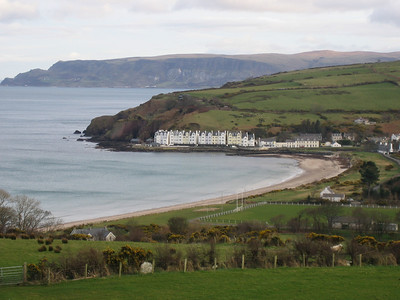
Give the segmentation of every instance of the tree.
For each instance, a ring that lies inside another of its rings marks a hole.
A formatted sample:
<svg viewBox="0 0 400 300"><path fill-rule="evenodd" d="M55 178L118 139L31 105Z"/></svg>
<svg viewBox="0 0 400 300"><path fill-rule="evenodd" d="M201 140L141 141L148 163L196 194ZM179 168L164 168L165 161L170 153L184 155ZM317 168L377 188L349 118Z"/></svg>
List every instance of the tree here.
<svg viewBox="0 0 400 300"><path fill-rule="evenodd" d="M331 229L332 229L333 222L336 217L340 216L340 215L342 211L342 207L335 205L322 205L322 206L318 208L318 212L327 220L328 228Z"/></svg>
<svg viewBox="0 0 400 300"><path fill-rule="evenodd" d="M9 205L9 202L11 197L9 193L4 190L0 189L0 232L3 233L7 230L13 222L15 216L14 211Z"/></svg>
<svg viewBox="0 0 400 300"><path fill-rule="evenodd" d="M372 222L371 223L371 218L369 214L364 210L360 207L356 207L352 212L352 217L355 218L356 226L357 226L357 230L359 233L366 232L369 230Z"/></svg>
<svg viewBox="0 0 400 300"><path fill-rule="evenodd" d="M321 215L318 209L319 208L314 208L310 207L303 210L304 214L312 218L312 227L315 232L320 232L322 229Z"/></svg>
<svg viewBox="0 0 400 300"><path fill-rule="evenodd" d="M282 227L284 223L285 215L281 214L280 214L278 215L277 215L271 218L270 221L275 227L278 232L279 232Z"/></svg>
<svg viewBox="0 0 400 300"><path fill-rule="evenodd" d="M364 161L361 166L359 170L359 172L361 175L361 181L367 189L368 191L368 198L370 198L370 194L372 186L378 182L380 173L378 168L374 162L372 161L368 161L366 162Z"/></svg>
<svg viewBox="0 0 400 300"><path fill-rule="evenodd" d="M28 198L27 196L23 195L20 195L13 197L12 201L15 214L15 222L14 226L24 231L31 232L36 230L42 227L47 227L53 225L55 221L51 214L51 212L43 210L40 206L40 202L32 198Z"/></svg>
<svg viewBox="0 0 400 300"><path fill-rule="evenodd" d="M47 228L59 226L59 220L53 217L51 213L42 209L40 206L40 202L24 195L18 195L13 197L5 191L0 189L0 232L4 232L11 228L17 228L23 231L32 232L40 228Z"/></svg>
<svg viewBox="0 0 400 300"><path fill-rule="evenodd" d="M173 217L168 220L168 225L169 227L171 232L177 234L184 234L187 232L188 226L188 222L186 218L180 217Z"/></svg>

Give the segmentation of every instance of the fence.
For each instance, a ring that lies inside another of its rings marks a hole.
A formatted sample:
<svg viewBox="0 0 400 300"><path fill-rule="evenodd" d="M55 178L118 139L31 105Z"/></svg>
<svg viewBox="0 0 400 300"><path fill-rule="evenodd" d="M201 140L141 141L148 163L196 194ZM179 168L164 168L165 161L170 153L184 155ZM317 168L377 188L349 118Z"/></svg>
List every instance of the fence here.
<svg viewBox="0 0 400 300"><path fill-rule="evenodd" d="M11 267L0 267L0 285L8 285L19 284L24 282L25 275L24 274L24 267L22 266L15 266Z"/></svg>
<svg viewBox="0 0 400 300"><path fill-rule="evenodd" d="M247 205L238 207L234 209L220 212L205 216L193 219L205 222L209 222L213 219L217 219L219 217L235 213L256 207L260 206L269 205L282 205L305 206L321 206L321 203L311 203L295 202L291 202L264 201L260 202L254 203ZM389 206L367 205L357 205L357 206L350 204L340 204L337 206L346 207L351 207L372 208L376 208L387 209L400 208L400 206ZM235 225L236 223L241 223L241 221L233 221ZM229 224L231 221L228 221Z"/></svg>

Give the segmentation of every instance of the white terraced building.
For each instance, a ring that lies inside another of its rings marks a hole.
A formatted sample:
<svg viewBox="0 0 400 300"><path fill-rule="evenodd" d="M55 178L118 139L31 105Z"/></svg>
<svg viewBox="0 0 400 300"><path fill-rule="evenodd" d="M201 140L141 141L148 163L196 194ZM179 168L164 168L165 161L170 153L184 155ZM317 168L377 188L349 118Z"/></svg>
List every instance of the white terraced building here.
<svg viewBox="0 0 400 300"><path fill-rule="evenodd" d="M154 136L154 143L164 146L183 145L214 145L233 146L231 145L246 147L255 147L256 145L255 135L250 133L243 133L239 131L232 132L228 131L181 131L176 130L174 131L158 130Z"/></svg>

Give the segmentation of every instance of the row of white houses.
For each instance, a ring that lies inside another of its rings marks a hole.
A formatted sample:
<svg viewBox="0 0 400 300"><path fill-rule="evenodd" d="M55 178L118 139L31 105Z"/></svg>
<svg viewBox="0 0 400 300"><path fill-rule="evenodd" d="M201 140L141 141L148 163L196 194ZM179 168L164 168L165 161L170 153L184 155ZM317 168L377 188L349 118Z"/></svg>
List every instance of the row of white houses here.
<svg viewBox="0 0 400 300"><path fill-rule="evenodd" d="M265 148L316 148L320 147L322 139L322 134L301 134L296 137L292 139L288 139L284 141L277 141L277 138L275 137L264 139L260 139L259 146Z"/></svg>
<svg viewBox="0 0 400 300"><path fill-rule="evenodd" d="M255 147L256 145L255 135L251 133L244 132L238 131L197 131L163 130L158 130L154 136L154 142L159 145L167 146L180 145L213 145L250 147Z"/></svg>
<svg viewBox="0 0 400 300"><path fill-rule="evenodd" d="M261 139L256 139L254 134L240 131L201 131L167 130L158 130L154 136L154 142L159 145L163 146L184 145L203 145L253 147L272 148L316 148L320 147L322 139L321 134L301 134L294 138L281 142L277 141L276 136L275 138Z"/></svg>

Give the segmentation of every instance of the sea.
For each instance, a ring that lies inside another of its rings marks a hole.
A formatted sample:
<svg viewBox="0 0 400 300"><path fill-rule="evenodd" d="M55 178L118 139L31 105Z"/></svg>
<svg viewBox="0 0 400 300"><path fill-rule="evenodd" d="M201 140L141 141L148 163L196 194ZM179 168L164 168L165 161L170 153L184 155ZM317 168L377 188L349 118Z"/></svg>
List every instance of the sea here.
<svg viewBox="0 0 400 300"><path fill-rule="evenodd" d="M85 141L78 141L80 135L74 134L75 130L83 131L90 123L93 118L104 115L113 115L123 110L137 106L149 100L151 96L174 91L170 89L145 88L141 89L115 88L64 88L42 87L0 87L0 188L9 192L12 196L23 195L40 201L42 208L49 211L64 222L70 222L186 203L245 192L254 189L279 183L295 176L302 172L295 160L284 158L272 158L229 156L222 153L161 153L115 152L96 148L96 144Z"/></svg>

